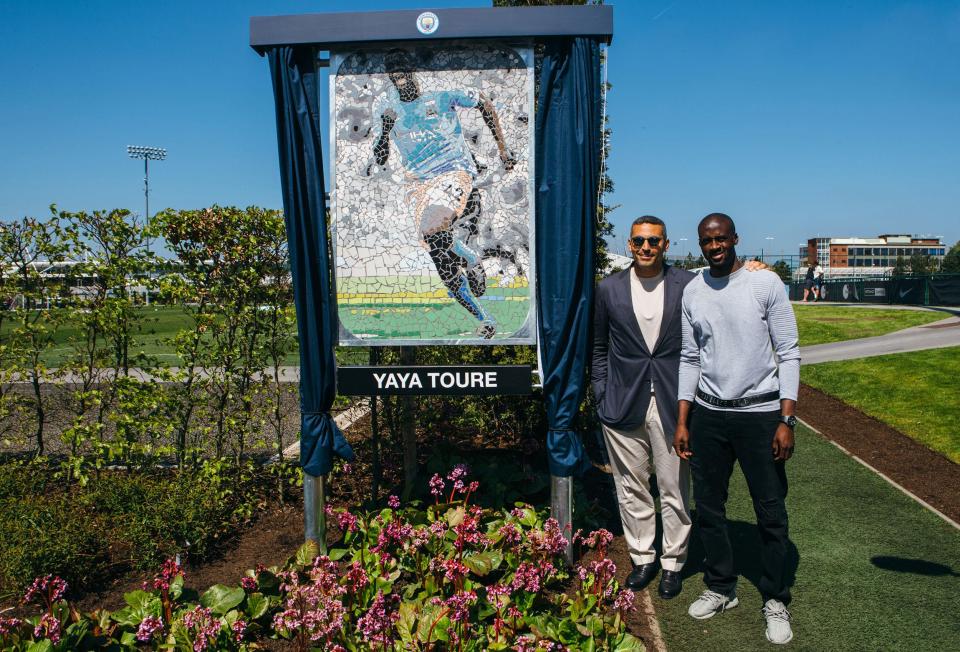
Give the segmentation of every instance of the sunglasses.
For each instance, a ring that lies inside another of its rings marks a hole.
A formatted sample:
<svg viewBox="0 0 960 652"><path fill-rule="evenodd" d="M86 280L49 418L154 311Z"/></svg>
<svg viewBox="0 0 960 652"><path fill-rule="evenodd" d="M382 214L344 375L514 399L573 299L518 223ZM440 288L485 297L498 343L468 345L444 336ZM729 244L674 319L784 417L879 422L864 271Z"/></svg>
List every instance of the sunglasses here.
<svg viewBox="0 0 960 652"><path fill-rule="evenodd" d="M658 247L664 239L658 236L645 237L641 236L631 237L630 241L634 247L643 247L644 243L647 242L649 243L651 247Z"/></svg>

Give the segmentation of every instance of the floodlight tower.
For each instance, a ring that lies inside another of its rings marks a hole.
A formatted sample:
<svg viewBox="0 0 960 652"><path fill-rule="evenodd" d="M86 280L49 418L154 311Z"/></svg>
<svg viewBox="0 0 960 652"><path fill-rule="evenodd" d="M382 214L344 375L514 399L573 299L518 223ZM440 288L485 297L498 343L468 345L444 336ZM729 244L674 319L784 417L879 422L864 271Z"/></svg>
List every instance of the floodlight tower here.
<svg viewBox="0 0 960 652"><path fill-rule="evenodd" d="M145 173L144 182L145 206L145 222L149 221L149 160L163 161L166 157L167 151L163 148L127 145L128 157L135 159L142 159L144 162L144 169ZM150 243L148 238L147 243L147 251L149 254L150 248Z"/></svg>

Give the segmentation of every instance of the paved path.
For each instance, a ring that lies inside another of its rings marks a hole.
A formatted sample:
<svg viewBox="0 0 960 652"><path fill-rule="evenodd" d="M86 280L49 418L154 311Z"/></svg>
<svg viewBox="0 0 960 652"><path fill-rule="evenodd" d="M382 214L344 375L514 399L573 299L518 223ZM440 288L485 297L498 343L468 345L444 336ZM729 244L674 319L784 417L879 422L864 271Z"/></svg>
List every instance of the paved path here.
<svg viewBox="0 0 960 652"><path fill-rule="evenodd" d="M801 364L805 365L831 361L847 360L889 354L923 350L956 346L960 346L960 317L953 316L940 321L879 336L810 346L801 347Z"/></svg>

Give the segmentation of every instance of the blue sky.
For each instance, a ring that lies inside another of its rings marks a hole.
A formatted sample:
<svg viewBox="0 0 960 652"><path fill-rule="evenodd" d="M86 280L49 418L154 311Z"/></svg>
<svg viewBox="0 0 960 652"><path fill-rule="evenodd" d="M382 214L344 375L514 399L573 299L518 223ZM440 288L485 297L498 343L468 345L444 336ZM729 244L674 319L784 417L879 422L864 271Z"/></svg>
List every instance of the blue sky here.
<svg viewBox="0 0 960 652"><path fill-rule="evenodd" d="M960 239L960 1L718 1L615 2L615 39L609 51L608 79L614 84L606 107L615 134L608 162L615 185L615 249L621 249L631 219L650 212L667 220L675 254L691 249L698 219L710 211L725 211L737 220L742 253L796 253L798 244L813 236L869 236L887 232L943 235L950 245ZM50 202L70 211L122 207L143 211L142 164L125 156L128 143L168 148L169 159L151 166L151 207L197 208L211 204L281 206L272 97L267 63L248 48L248 18L255 15L453 6L487 6L486 2L407 2L252 0L147 3L141 2L0 0L0 98L0 219L45 215Z"/></svg>

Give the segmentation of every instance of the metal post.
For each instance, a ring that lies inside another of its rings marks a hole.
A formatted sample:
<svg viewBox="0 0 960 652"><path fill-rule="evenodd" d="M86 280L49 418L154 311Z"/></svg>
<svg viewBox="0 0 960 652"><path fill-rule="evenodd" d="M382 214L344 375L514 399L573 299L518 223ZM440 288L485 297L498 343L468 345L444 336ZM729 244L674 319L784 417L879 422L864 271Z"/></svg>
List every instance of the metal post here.
<svg viewBox="0 0 960 652"><path fill-rule="evenodd" d="M316 542L321 554L327 554L326 541L325 493L325 476L313 476L305 472L303 476L304 500L305 541L312 540Z"/></svg>
<svg viewBox="0 0 960 652"><path fill-rule="evenodd" d="M380 458L380 448L377 397L372 395L370 398L371 422L372 471L371 502L375 504L378 498L381 475ZM379 349L371 346L369 358L371 366L375 366L379 364Z"/></svg>
<svg viewBox="0 0 960 652"><path fill-rule="evenodd" d="M572 523L572 496L573 481L572 477L561 477L551 475L551 516L558 521L560 528L568 540L565 555L568 565L573 566Z"/></svg>

